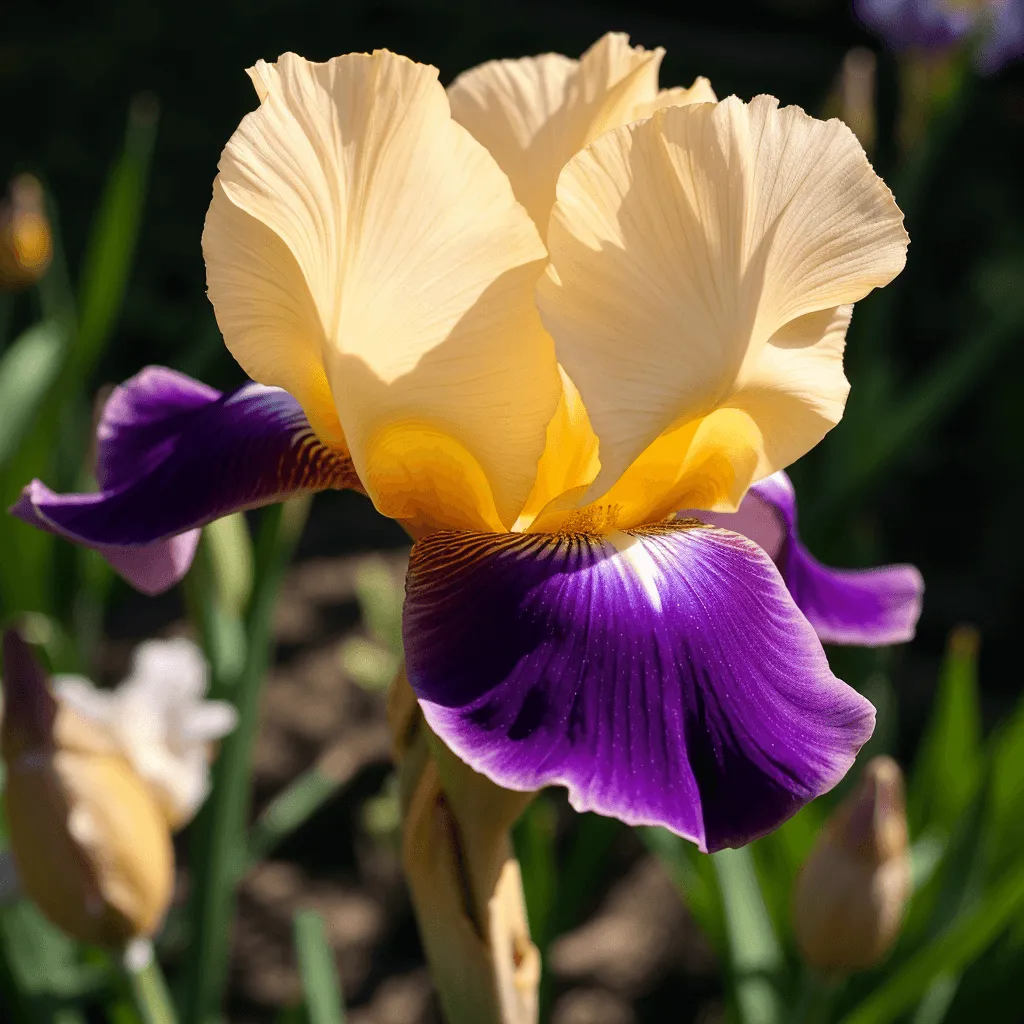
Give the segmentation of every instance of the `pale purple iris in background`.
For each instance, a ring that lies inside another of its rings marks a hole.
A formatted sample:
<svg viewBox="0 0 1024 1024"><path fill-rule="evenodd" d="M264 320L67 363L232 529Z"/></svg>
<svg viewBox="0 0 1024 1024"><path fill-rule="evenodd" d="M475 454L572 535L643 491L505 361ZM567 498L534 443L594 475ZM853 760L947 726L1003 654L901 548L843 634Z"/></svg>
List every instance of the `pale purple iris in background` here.
<svg viewBox="0 0 1024 1024"><path fill-rule="evenodd" d="M895 50L946 51L962 46L973 38L978 42L974 62L981 73L992 74L1024 55L1024 0L894 0L854 0L854 10L860 21Z"/></svg>

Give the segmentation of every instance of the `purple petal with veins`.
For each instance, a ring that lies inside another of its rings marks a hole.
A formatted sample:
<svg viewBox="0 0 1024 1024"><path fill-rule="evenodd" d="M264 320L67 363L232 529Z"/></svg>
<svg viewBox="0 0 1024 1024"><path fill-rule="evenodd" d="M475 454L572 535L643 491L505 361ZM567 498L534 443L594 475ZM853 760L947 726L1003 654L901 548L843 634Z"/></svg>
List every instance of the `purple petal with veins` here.
<svg viewBox="0 0 1024 1024"><path fill-rule="evenodd" d="M581 535L440 533L415 544L408 572L404 627L408 675L430 726L465 762L505 788L527 791L554 784L567 786L572 806L620 818L628 824L662 824L707 850L744 844L774 828L842 777L873 729L874 708L831 673L819 640L785 588L776 566L760 547L738 534L703 526L670 525L600 537Z"/></svg>
<svg viewBox="0 0 1024 1024"><path fill-rule="evenodd" d="M822 642L877 647L911 640L920 614L924 586L920 572L912 565L893 565L864 569L833 569L816 560L801 543L797 531L796 495L787 474L779 472L752 486L737 512L731 514L689 510L679 513L679 518L693 518L741 533L758 543L775 561L794 600L815 628Z"/></svg>
<svg viewBox="0 0 1024 1024"><path fill-rule="evenodd" d="M283 390L250 383L226 396L182 374L160 367L149 367L115 390L107 402L98 429L97 474L99 493L58 495L36 479L29 484L11 512L25 521L70 540L98 550L130 583L147 594L159 593L180 580L192 562L201 526L227 514L279 501L291 495L330 488L360 487L347 454L321 444L295 400Z"/></svg>

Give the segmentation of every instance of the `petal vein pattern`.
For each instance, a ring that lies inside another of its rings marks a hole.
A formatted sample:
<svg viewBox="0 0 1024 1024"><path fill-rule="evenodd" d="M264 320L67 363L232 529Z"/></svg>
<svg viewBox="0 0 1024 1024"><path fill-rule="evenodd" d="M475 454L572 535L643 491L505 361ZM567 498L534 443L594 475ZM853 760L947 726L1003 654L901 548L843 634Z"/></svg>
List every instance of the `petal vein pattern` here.
<svg viewBox="0 0 1024 1024"><path fill-rule="evenodd" d="M415 523L419 519L452 527L502 530L512 526L528 495L560 389L552 342L541 325L532 294L546 254L536 230L491 155L453 119L436 70L382 50L314 64L287 53L274 65L260 64L251 72L263 103L243 121L225 149L203 239L210 296L229 349L253 378L291 391L325 440L346 446L368 493L383 514Z"/></svg>
<svg viewBox="0 0 1024 1024"><path fill-rule="evenodd" d="M134 586L146 593L158 593L176 583L189 568L199 538L198 527L230 513L278 501L296 494L326 489L362 488L347 455L320 443L295 399L282 390L251 383L226 396L166 367L149 367L115 390L108 401L97 432L97 476L101 489L96 493L58 495L36 479L28 485L12 512L27 522L97 550Z"/></svg>
<svg viewBox="0 0 1024 1024"><path fill-rule="evenodd" d="M747 105L737 99L661 109L649 119L607 132L571 160L561 174L548 232L551 263L538 285L538 302L562 364L580 392L599 442L602 469L587 498L596 501L662 433L694 422L726 406L751 417L750 453L736 456L748 483L809 451L841 415L847 388L842 372L842 345L850 304L893 278L904 265L907 240L900 211L851 132L838 121L818 122L794 106L780 110L772 97L759 97Z"/></svg>
<svg viewBox="0 0 1024 1024"><path fill-rule="evenodd" d="M795 490L787 475L781 471L753 485L735 514L717 514L689 509L678 513L681 518L695 516L704 522L743 534L759 544L776 564L795 602L814 627L822 643L870 646L882 646L912 640L921 611L924 585L920 572L913 565L899 564L860 569L835 569L821 563L802 545L797 530L797 507Z"/></svg>
<svg viewBox="0 0 1024 1024"><path fill-rule="evenodd" d="M416 543L409 569L404 627L409 677L431 726L464 761L506 788L531 791L553 783L567 786L573 807L615 816L629 824L663 824L708 850L742 844L774 828L809 800L836 785L873 729L874 712L870 704L832 675L814 630L792 602L772 561L747 538L715 528L674 525L598 538L580 534L491 536L441 533Z"/></svg>

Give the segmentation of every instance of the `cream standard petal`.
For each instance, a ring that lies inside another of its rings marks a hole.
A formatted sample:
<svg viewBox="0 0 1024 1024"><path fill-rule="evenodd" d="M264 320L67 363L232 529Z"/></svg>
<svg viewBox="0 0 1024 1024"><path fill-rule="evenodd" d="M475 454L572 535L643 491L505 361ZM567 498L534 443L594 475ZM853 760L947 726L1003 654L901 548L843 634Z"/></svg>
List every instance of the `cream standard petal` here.
<svg viewBox="0 0 1024 1024"><path fill-rule="evenodd" d="M637 103L626 122L650 117L657 110L672 106L683 106L695 103L717 102L717 97L708 79L700 75L690 87L676 87L660 90L652 100Z"/></svg>
<svg viewBox="0 0 1024 1024"><path fill-rule="evenodd" d="M760 426L763 446L753 478L760 479L794 462L821 439L841 419L850 387L843 370L845 339L853 309L850 304L803 315L790 322L772 336L728 403L728 407L745 412Z"/></svg>
<svg viewBox="0 0 1024 1024"><path fill-rule="evenodd" d="M736 406L753 417L765 450L763 473L777 468L811 448L821 436L821 418L834 419L843 403L838 397L836 335L825 316L816 339L808 339L806 323L764 355L767 342L798 318L852 302L891 280L904 265L907 240L900 211L849 129L838 121L820 122L794 107L779 109L775 99L760 96L748 105L736 100L661 109L649 119L605 134L569 162L560 179L548 237L552 263L537 287L540 308L562 362L578 388L600 442L601 471L587 497L603 494L647 447L666 430L704 417L747 389Z"/></svg>
<svg viewBox="0 0 1024 1024"><path fill-rule="evenodd" d="M436 70L380 50L314 65L288 53L275 65L259 64L251 73L263 103L243 121L225 149L204 239L211 296L229 348L254 378L288 388L306 406L330 393L358 474L380 511L397 518L476 529L502 529L512 524L526 499L559 395L559 380L551 341L542 328L531 298L546 250L491 155L452 119Z"/></svg>
<svg viewBox="0 0 1024 1024"><path fill-rule="evenodd" d="M633 113L640 107L656 103L658 71L664 51L631 47L625 33L607 33L576 60L557 54L488 62L461 74L447 89L453 117L462 124L490 151L511 182L517 198L526 207L543 235L546 230L558 175L569 158L604 131L644 115Z"/></svg>

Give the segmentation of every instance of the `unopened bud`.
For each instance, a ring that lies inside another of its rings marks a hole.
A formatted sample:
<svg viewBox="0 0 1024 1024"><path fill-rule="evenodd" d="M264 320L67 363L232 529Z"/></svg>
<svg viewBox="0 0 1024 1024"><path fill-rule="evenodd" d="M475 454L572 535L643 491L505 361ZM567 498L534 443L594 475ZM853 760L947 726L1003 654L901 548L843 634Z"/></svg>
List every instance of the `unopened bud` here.
<svg viewBox="0 0 1024 1024"><path fill-rule="evenodd" d="M911 882L903 777L899 766L890 757L877 757L867 764L857 790L846 799L829 820L797 878L793 898L793 924L798 945L806 962L826 974L845 974L877 965L885 958L899 934Z"/></svg>
<svg viewBox="0 0 1024 1024"><path fill-rule="evenodd" d="M0 290L14 291L27 286L38 280L47 269L52 255L52 240L50 226L45 213L43 189L36 178L23 173L11 181L7 198L0 203Z"/></svg>
<svg viewBox="0 0 1024 1024"><path fill-rule="evenodd" d="M153 935L163 920L173 890L173 853L168 826L149 790L132 769L109 735L71 708L57 703L49 691L44 674L25 643L14 631L7 632L3 644L3 683L5 710L0 737L0 752L7 767L6 810L12 851L22 887L51 921L77 940L119 948L134 938Z"/></svg>

